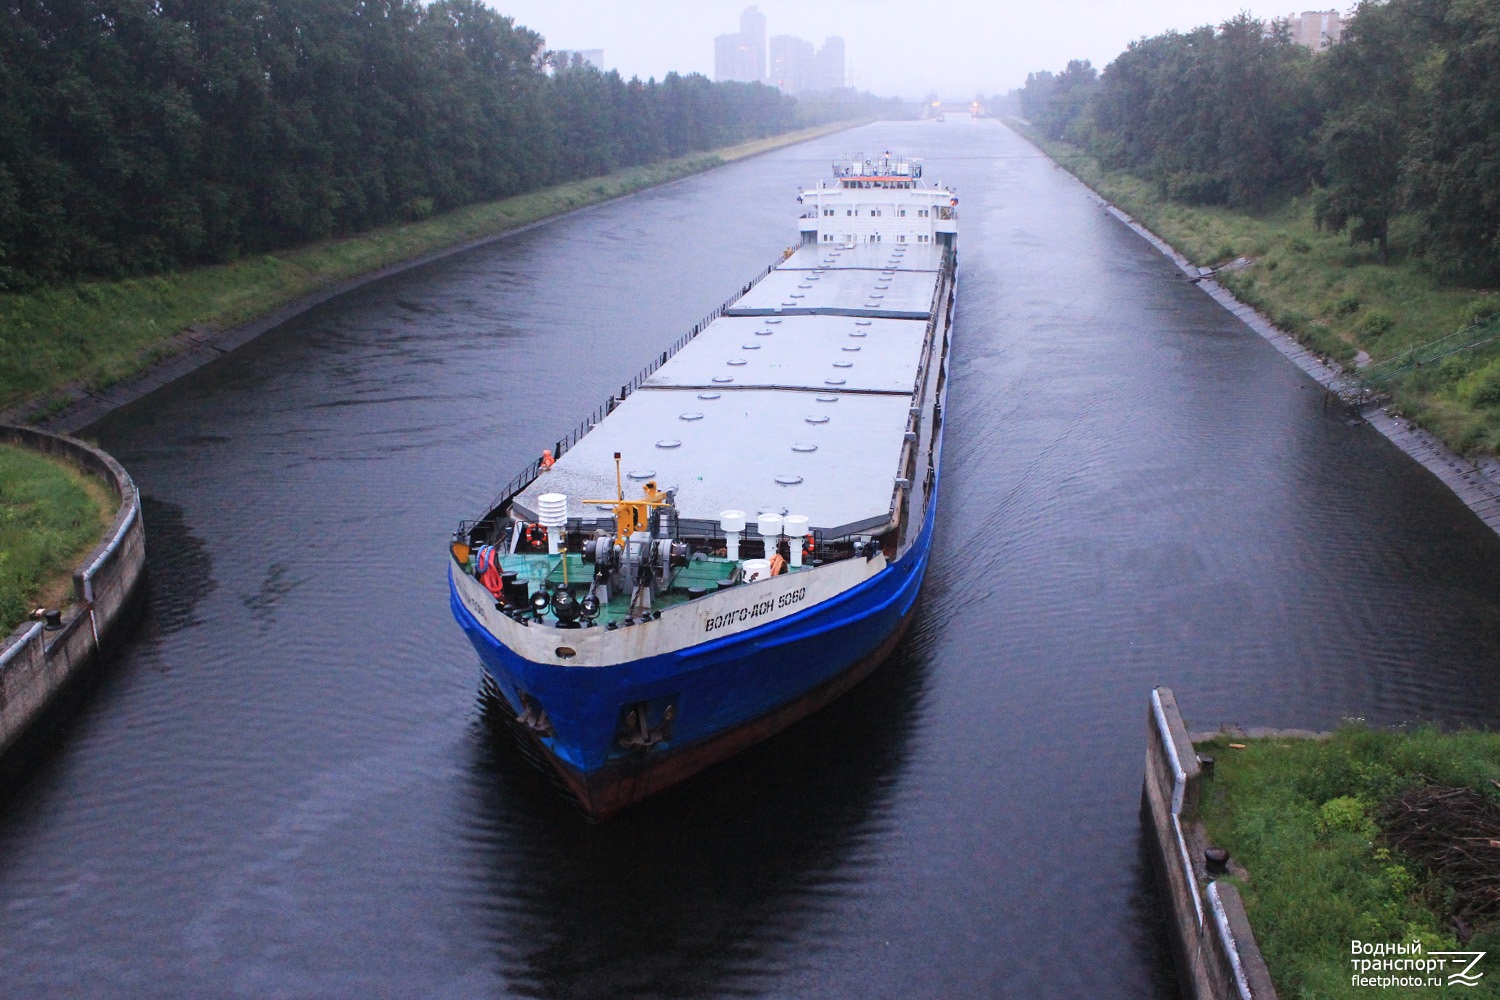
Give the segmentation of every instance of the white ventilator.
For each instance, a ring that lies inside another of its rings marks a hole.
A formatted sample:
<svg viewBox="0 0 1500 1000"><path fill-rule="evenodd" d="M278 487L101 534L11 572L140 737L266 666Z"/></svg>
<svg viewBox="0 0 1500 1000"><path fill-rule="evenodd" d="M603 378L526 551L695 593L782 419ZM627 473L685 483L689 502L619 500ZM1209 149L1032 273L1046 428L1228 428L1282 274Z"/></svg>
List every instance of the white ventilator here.
<svg viewBox="0 0 1500 1000"><path fill-rule="evenodd" d="M803 546L804 536L808 533L810 520L807 516L793 514L785 517L783 524L785 533L789 540L790 550L790 564L792 568L800 568L803 564Z"/></svg>
<svg viewBox="0 0 1500 1000"><path fill-rule="evenodd" d="M547 529L549 555L559 555L560 540L567 523L568 497L559 493L546 493L538 497L539 523Z"/></svg>
<svg viewBox="0 0 1500 1000"><path fill-rule="evenodd" d="M746 530L747 518L745 512L741 510L730 509L722 511L720 515L720 526L726 537L726 555L729 560L739 560L739 547L741 535Z"/></svg>

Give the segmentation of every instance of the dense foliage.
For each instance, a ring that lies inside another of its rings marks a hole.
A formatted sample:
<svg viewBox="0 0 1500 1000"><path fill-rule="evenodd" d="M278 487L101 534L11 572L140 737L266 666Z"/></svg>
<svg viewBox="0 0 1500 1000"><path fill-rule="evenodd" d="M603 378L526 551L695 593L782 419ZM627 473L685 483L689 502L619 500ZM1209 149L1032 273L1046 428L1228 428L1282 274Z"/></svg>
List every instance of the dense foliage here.
<svg viewBox="0 0 1500 1000"><path fill-rule="evenodd" d="M17 289L84 276L115 276L228 259L530 190L540 186L785 131L801 123L793 100L764 85L711 82L697 74L643 82L581 65L553 67L541 37L475 0L5 0L0 10L0 254L0 289Z"/></svg>
<svg viewBox="0 0 1500 1000"><path fill-rule="evenodd" d="M1410 218L1408 250L1445 275L1481 280L1500 278L1500 5L1488 0L1360 0L1339 44L1319 55L1293 43L1288 23L1240 15L1218 26L1140 39L1099 73L1075 60L1062 74L1032 73L1020 95L1024 114L1047 135L1084 146L1107 166L1126 170L1155 182L1165 196L1184 203L1247 207L1311 191L1319 223L1388 252L1393 219Z"/></svg>

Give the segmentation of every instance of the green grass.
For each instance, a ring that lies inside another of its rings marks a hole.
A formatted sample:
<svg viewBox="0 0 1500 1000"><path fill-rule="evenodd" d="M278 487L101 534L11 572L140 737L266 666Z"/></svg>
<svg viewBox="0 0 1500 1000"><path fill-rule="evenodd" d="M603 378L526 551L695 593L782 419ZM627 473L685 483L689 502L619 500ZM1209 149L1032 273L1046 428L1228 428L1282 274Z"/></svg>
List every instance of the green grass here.
<svg viewBox="0 0 1500 1000"><path fill-rule="evenodd" d="M64 595L73 566L97 543L113 517L116 504L106 488L67 464L18 447L0 445L0 635L6 635L44 601L56 602Z"/></svg>
<svg viewBox="0 0 1500 1000"><path fill-rule="evenodd" d="M1012 122L1029 140L1103 196L1175 247L1195 265L1213 268L1243 256L1252 260L1251 267L1219 273L1218 281L1316 353L1348 367L1362 350L1376 363L1445 336L1483 316L1500 313L1500 293L1445 284L1401 251L1412 243L1410 219L1392 222L1392 259L1382 264L1372 246L1351 246L1346 236L1317 230L1310 197L1294 198L1248 211L1167 202L1156 184L1122 171L1107 170L1075 147L1047 140L1032 130ZM1500 349L1490 344L1403 382L1394 394L1397 407L1435 433L1459 454L1500 454L1500 393L1480 390L1488 382L1500 388Z"/></svg>
<svg viewBox="0 0 1500 1000"><path fill-rule="evenodd" d="M1416 995L1500 996L1500 928L1480 929L1469 943L1461 947L1443 912L1444 887L1426 883L1421 871L1383 846L1376 821L1379 805L1417 782L1473 787L1493 799L1500 798L1492 779L1500 779L1500 735L1467 731L1449 735L1425 728L1407 732L1379 731L1350 724L1327 740L1276 738L1238 740L1246 749L1230 749L1227 736L1197 746L1217 760L1214 775L1206 781L1200 811L1211 842L1227 849L1250 873L1240 886L1255 933L1282 998L1348 998L1413 994L1352 984L1351 941L1397 944L1420 939L1426 952L1463 949L1493 952L1474 970L1487 973L1477 988L1417 989Z"/></svg>
<svg viewBox="0 0 1500 1000"><path fill-rule="evenodd" d="M557 186L500 201L467 207L414 223L383 228L353 237L241 260L225 265L131 280L91 282L25 294L0 294L0 409L33 400L30 416L37 418L56 405L47 395L76 380L91 388L105 387L136 374L175 351L171 339L188 328L225 328L251 319L319 288L393 264L707 170L727 162L852 126L846 121Z"/></svg>

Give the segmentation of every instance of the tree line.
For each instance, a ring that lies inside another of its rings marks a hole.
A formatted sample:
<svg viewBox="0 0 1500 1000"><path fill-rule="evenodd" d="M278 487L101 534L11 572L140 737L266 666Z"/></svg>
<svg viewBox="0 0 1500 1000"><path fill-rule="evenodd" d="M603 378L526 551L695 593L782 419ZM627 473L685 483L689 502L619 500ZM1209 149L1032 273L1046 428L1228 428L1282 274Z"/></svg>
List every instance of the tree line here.
<svg viewBox="0 0 1500 1000"><path fill-rule="evenodd" d="M1337 45L1317 55L1293 42L1289 22L1240 15L1220 25L1140 39L1099 72L1086 61L1071 61L1063 71L1032 73L1019 95L1023 114L1048 136L1081 145L1108 167L1126 170L1156 183L1164 196L1184 203L1248 207L1311 192L1317 224L1377 247L1383 258L1390 249L1392 221L1409 220L1409 250L1446 277L1490 281L1500 278L1500 4L1475 0L1360 0Z"/></svg>
<svg viewBox="0 0 1500 1000"><path fill-rule="evenodd" d="M555 66L539 35L475 0L3 0L0 18L0 289L15 290L87 276L120 276L233 259L614 170L791 130L808 122L793 99L760 84L714 83L697 74L641 81L580 63Z"/></svg>

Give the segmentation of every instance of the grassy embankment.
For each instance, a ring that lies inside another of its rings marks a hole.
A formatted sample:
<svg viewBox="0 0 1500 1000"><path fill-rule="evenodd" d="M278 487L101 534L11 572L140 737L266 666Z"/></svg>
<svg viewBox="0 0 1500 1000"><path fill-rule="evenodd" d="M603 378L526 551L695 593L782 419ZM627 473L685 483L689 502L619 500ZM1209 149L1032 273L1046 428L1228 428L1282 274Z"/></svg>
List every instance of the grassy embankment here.
<svg viewBox="0 0 1500 1000"><path fill-rule="evenodd" d="M320 288L394 264L697 173L742 158L861 124L845 121L553 187L496 202L471 206L418 222L212 267L132 280L89 282L27 294L0 294L0 410L27 401L33 417L44 416L53 405L48 396L72 382L98 389L130 377L173 353L171 338L188 327L225 328L254 318ZM0 634L6 634L39 604L58 604L65 596L73 565L97 540L115 508L108 491L88 478L77 479L43 459L12 449L0 449ZM93 507L79 506L91 490Z"/></svg>
<svg viewBox="0 0 1500 1000"><path fill-rule="evenodd" d="M74 565L97 543L109 525L116 508L116 498L103 483L62 462L21 448L0 445L0 636L8 635L37 605L60 606L66 603Z"/></svg>
<svg viewBox="0 0 1500 1000"><path fill-rule="evenodd" d="M1423 786L1453 786L1476 790L1500 822L1500 797L1493 779L1500 778L1500 735L1468 731L1444 735L1430 729L1389 733L1351 724L1326 740L1275 738L1236 740L1245 749L1231 749L1229 736L1198 745L1200 753L1216 758L1215 774L1206 781L1201 811L1211 842L1227 849L1250 873L1239 884L1258 940L1281 997L1338 998L1427 995L1500 996L1500 924L1454 917L1473 901L1446 876L1394 845L1414 814L1399 801ZM1461 950L1490 952L1473 971L1485 974L1478 987L1384 988L1353 984L1351 941L1395 945L1421 941L1424 952ZM1500 863L1500 841L1456 844L1486 862ZM1440 810L1433 810L1431 824L1441 827ZM1461 944L1458 927L1473 935Z"/></svg>
<svg viewBox="0 0 1500 1000"><path fill-rule="evenodd" d="M1361 350L1375 362L1394 358L1473 323L1500 315L1500 297L1491 290L1445 285L1402 252L1416 240L1410 219L1398 219L1392 224L1390 262L1382 264L1371 246L1351 246L1346 236L1319 231L1314 224L1311 196L1299 197L1253 211L1175 204L1164 199L1157 184L1126 173L1102 168L1094 158L1067 144L1051 141L1013 121L1011 125L1100 194L1140 221L1200 267L1218 267L1242 257L1252 261L1249 267L1219 272L1218 281L1317 353L1350 368ZM1394 393L1396 407L1441 437L1456 452L1472 455L1500 453L1500 346L1492 344L1454 355L1406 376Z"/></svg>
<svg viewBox="0 0 1500 1000"><path fill-rule="evenodd" d="M724 163L847 128L858 122L823 126L557 186L499 201L463 208L416 223L387 227L349 238L244 259L225 265L131 280L91 282L26 294L0 295L0 409L35 400L34 417L47 413L47 395L74 381L97 389L133 376L175 350L168 340L189 327L225 328L253 318L322 287L393 264L716 167Z"/></svg>

